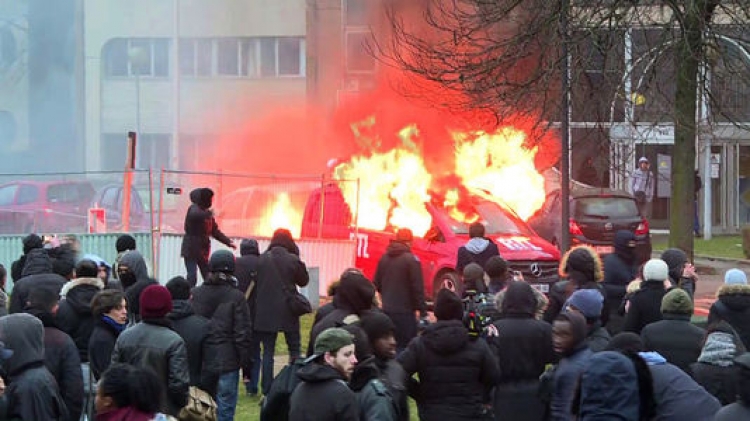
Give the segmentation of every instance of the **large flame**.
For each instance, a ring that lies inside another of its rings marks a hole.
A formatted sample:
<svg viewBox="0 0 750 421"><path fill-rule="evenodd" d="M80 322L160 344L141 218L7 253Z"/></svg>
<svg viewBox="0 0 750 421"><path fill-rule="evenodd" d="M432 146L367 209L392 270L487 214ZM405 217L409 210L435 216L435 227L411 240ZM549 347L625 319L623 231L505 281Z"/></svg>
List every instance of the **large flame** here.
<svg viewBox="0 0 750 421"><path fill-rule="evenodd" d="M288 193L282 191L276 199L274 203L267 207L261 217L261 222L258 227L260 230L257 235L271 237L276 229L280 228L284 228L289 230L295 238L299 238L302 220L302 213L293 207Z"/></svg>
<svg viewBox="0 0 750 421"><path fill-rule="evenodd" d="M455 168L458 175L467 187L485 190L511 208L523 219L528 219L540 208L545 199L544 186L544 179L536 170L533 162L538 148L525 148L526 136L524 132L511 127L502 127L494 133L454 133L456 144Z"/></svg>

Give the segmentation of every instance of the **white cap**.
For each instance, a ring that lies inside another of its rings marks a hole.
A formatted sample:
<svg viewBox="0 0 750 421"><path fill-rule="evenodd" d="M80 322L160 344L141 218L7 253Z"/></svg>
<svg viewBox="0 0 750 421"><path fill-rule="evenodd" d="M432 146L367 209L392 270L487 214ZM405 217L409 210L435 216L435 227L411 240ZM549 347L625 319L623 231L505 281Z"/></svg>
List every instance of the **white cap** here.
<svg viewBox="0 0 750 421"><path fill-rule="evenodd" d="M649 160L644 156L645 157L641 157L638 162L640 163L643 162L649 162Z"/></svg>

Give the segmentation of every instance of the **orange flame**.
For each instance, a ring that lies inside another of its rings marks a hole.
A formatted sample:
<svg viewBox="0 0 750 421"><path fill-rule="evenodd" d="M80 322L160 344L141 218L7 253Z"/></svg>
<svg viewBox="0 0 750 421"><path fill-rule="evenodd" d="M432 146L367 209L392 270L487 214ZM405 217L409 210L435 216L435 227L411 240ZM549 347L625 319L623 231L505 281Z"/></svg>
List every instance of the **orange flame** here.
<svg viewBox="0 0 750 421"><path fill-rule="evenodd" d="M274 203L267 207L261 217L261 222L258 227L260 231L258 235L271 237L276 229L281 228L285 228L289 230L295 238L299 238L302 220L302 213L293 207L288 193L283 192L279 194Z"/></svg>

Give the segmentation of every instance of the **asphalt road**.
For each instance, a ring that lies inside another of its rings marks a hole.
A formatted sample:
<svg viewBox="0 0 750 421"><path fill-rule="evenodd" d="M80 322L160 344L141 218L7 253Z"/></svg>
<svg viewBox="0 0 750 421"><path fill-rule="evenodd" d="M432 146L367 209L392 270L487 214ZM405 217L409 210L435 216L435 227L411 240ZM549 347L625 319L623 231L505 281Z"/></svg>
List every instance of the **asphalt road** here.
<svg viewBox="0 0 750 421"><path fill-rule="evenodd" d="M701 316L706 316L712 304L715 300L717 290L724 284L723 277L726 270L733 268L738 268L750 275L750 262L746 261L741 261L720 259L716 259L697 257L694 262L699 278L696 288L695 305L695 314ZM659 257L655 253L655 257Z"/></svg>

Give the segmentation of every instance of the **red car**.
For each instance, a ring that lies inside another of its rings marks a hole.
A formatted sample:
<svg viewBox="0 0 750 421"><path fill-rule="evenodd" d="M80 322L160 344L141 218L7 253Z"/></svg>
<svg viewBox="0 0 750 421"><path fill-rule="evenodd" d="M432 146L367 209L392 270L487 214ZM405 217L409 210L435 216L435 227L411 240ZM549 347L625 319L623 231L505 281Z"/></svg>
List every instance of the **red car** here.
<svg viewBox="0 0 750 421"><path fill-rule="evenodd" d="M95 193L93 186L87 181L17 181L0 185L0 233L7 234L52 233L84 233L87 223L87 214L89 205Z"/></svg>
<svg viewBox="0 0 750 421"><path fill-rule="evenodd" d="M560 255L556 247L541 238L511 211L478 193L472 196L473 205L486 227L486 236L497 244L501 255L509 264L509 270L521 272L525 280L542 292L548 292L550 287L558 278L557 272ZM356 265L372 280L380 257L384 254L389 243L394 237L396 231L378 231L360 228L352 229L352 214L338 187L333 184L314 191L310 196L304 213L301 233L301 237L326 238L357 238ZM425 293L426 297L433 297L442 288L461 291L462 282L455 270L458 249L469 240L468 232L469 224L452 219L447 212L434 204L425 204L432 218L431 229L422 237L414 237L412 252L419 258L423 269Z"/></svg>

